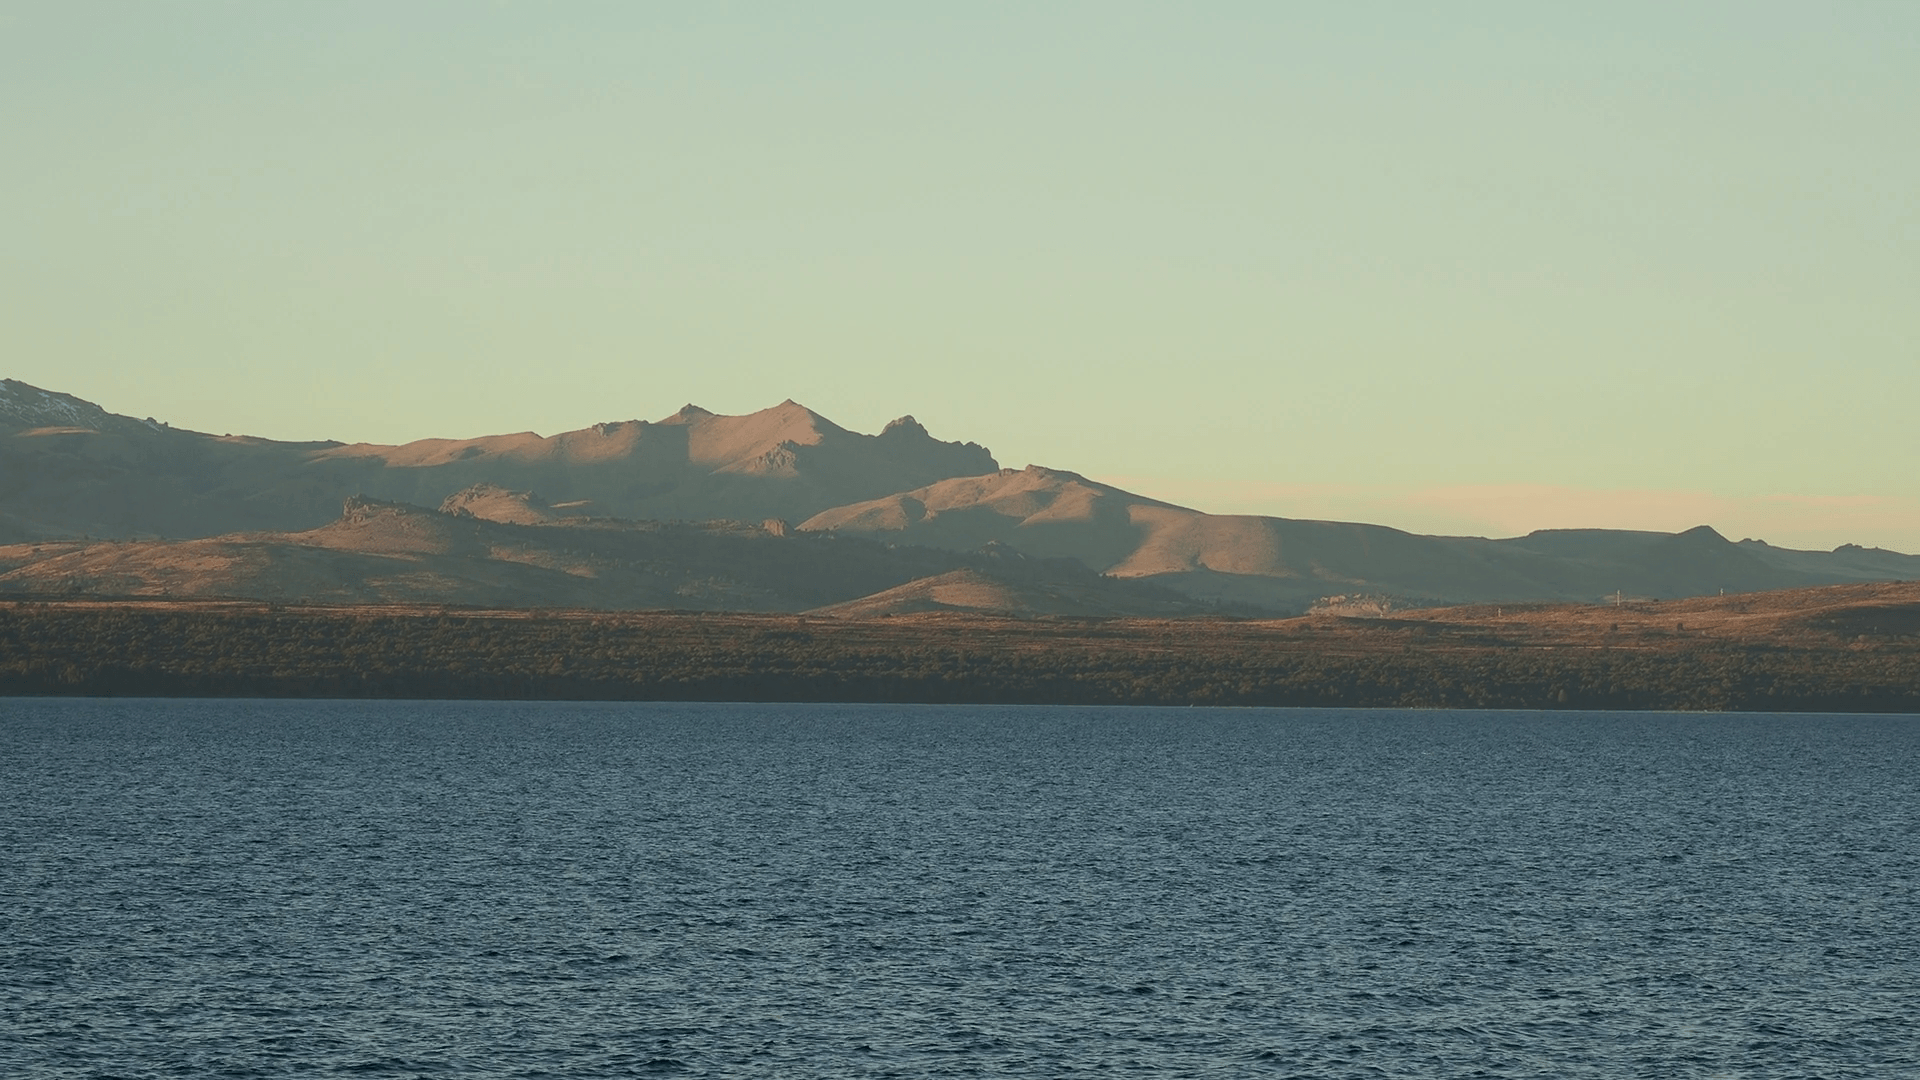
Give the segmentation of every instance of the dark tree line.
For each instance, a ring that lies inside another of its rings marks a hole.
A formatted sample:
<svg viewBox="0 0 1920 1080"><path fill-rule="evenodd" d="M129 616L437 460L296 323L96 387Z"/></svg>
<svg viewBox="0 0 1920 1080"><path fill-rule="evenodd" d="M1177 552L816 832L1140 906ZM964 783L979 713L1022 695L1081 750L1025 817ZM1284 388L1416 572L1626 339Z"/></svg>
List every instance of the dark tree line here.
<svg viewBox="0 0 1920 1080"><path fill-rule="evenodd" d="M1800 647L1680 639L1660 648L1522 648L1478 632L1456 636L1386 632L1337 621L1319 632L1227 620L1098 620L886 619L860 622L781 616L275 609L263 606L63 605L0 605L0 694L81 695L828 701L1920 712L1920 649L1909 644L1861 650L1816 642Z"/></svg>

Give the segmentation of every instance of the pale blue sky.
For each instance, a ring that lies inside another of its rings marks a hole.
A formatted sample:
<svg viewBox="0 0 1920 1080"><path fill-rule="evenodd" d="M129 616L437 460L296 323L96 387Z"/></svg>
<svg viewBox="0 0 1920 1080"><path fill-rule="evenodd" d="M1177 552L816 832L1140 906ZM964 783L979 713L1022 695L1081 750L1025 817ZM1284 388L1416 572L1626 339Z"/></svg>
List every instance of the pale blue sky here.
<svg viewBox="0 0 1920 1080"><path fill-rule="evenodd" d="M1066 467L1210 509L1359 516L1416 529L1498 531L1559 524L1750 527L1794 543L1920 545L1920 3L1412 4L901 4L0 3L1 374L213 432L394 441L660 417L687 401L739 413L792 397L861 431L911 411L940 436L985 442L1007 463Z"/></svg>

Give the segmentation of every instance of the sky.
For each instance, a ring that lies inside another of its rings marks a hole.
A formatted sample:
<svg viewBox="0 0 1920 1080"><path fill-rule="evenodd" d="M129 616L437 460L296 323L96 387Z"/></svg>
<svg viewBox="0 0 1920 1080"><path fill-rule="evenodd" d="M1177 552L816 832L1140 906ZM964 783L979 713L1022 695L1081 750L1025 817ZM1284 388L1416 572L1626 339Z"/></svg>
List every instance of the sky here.
<svg viewBox="0 0 1920 1080"><path fill-rule="evenodd" d="M985 443L1004 465L1048 464L1207 510L1371 521L1426 532L1511 535L1542 527L1715 528L1807 548L1852 542L1920 553L1920 3L1340 3L502 3L0 2L0 375L212 433L393 442L662 418L688 402L735 414L794 399L857 431L911 412L940 437Z"/></svg>

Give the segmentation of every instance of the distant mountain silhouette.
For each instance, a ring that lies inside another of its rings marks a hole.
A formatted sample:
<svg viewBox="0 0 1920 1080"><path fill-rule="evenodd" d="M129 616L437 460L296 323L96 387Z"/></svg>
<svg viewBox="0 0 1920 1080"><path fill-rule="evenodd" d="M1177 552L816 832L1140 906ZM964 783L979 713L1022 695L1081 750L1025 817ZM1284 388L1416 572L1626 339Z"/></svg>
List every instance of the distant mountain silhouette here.
<svg viewBox="0 0 1920 1080"><path fill-rule="evenodd" d="M638 519L801 519L833 506L998 468L990 453L979 445L937 441L910 416L894 421L876 436L851 432L792 401L746 416L720 416L691 405L656 423L623 420L548 437L525 433L460 440L430 439L399 445L300 443L198 433L111 414L90 403L11 380L0 385L0 542L64 537L203 537L244 530L302 530L331 521L343 499L355 494L432 506L477 483L534 492L581 515Z"/></svg>
<svg viewBox="0 0 1920 1080"><path fill-rule="evenodd" d="M668 607L791 611L822 607L844 616L989 609L1027 614L1296 613L1333 594L1404 605L1692 596L1854 582L1920 579L1920 557L1847 545L1832 552L1805 552L1728 539L1704 526L1678 534L1597 529L1544 531L1512 539L1421 536L1377 525L1199 513L1053 468L1001 469L983 446L936 440L909 415L871 436L849 431L791 400L746 416L722 416L690 404L658 422L617 421L548 437L528 433L386 445L288 442L185 431L155 420L119 416L73 396L0 379L0 546L0 591L407 599L531 606ZM724 523L663 527L663 521Z"/></svg>

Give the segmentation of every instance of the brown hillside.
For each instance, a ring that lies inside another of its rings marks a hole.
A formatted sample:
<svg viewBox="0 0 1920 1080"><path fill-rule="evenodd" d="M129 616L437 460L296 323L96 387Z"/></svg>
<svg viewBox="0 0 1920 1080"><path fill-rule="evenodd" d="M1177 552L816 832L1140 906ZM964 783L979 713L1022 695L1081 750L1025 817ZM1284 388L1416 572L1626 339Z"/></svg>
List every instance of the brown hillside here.
<svg viewBox="0 0 1920 1080"><path fill-rule="evenodd" d="M320 469L346 470L369 495L417 504L437 504L455 492L478 485L537 491L547 498L593 516L635 519L802 519L830 507L996 467L990 453L977 445L936 441L910 417L893 422L877 436L850 432L791 400L746 416L724 416L690 405L659 422L623 421L544 438L530 433L469 440L425 440L400 446L351 445L314 453L311 463Z"/></svg>
<svg viewBox="0 0 1920 1080"><path fill-rule="evenodd" d="M950 612L1017 617L1064 616L1102 617L1197 614L1202 610L1171 595L1159 596L1128 589L1124 583L1090 576L1032 576L1020 581L973 568L966 568L918 580L856 600L816 609L809 614L854 619L866 619L938 612Z"/></svg>
<svg viewBox="0 0 1920 1080"><path fill-rule="evenodd" d="M1008 552L957 553L790 531L778 520L758 526L721 522L699 524L573 519L558 524L526 525L355 497L336 521L317 529L291 533L246 533L199 540L20 544L0 548L0 594L47 596L250 598L280 602L457 604L531 608L656 609L789 612L840 604L955 571L986 570L1018 599L994 608L1036 613L1198 610L1178 597L1095 575L1074 563L1045 564ZM514 507L522 503L510 493L479 493Z"/></svg>
<svg viewBox="0 0 1920 1080"><path fill-rule="evenodd" d="M1152 500L1064 471L1031 466L984 476L949 479L923 488L823 512L800 525L805 530L878 537L959 550L999 541L1038 557L1071 557L1105 574L1154 582L1199 599L1285 612L1303 611L1325 594L1376 593L1414 604L1495 601L1593 601L1610 594L1671 597L1920 575L1920 558L1853 548L1830 553L1790 552L1754 542L1734 544L1705 526L1679 534L1593 530L1541 532L1513 539L1420 536L1381 526L1249 516L1212 515Z"/></svg>
<svg viewBox="0 0 1920 1080"><path fill-rule="evenodd" d="M532 491L513 492L492 484L476 484L448 496L439 507L441 513L461 517L470 517L507 524L535 525L560 523L570 517L563 511L581 508L583 504L572 504L555 507Z"/></svg>

